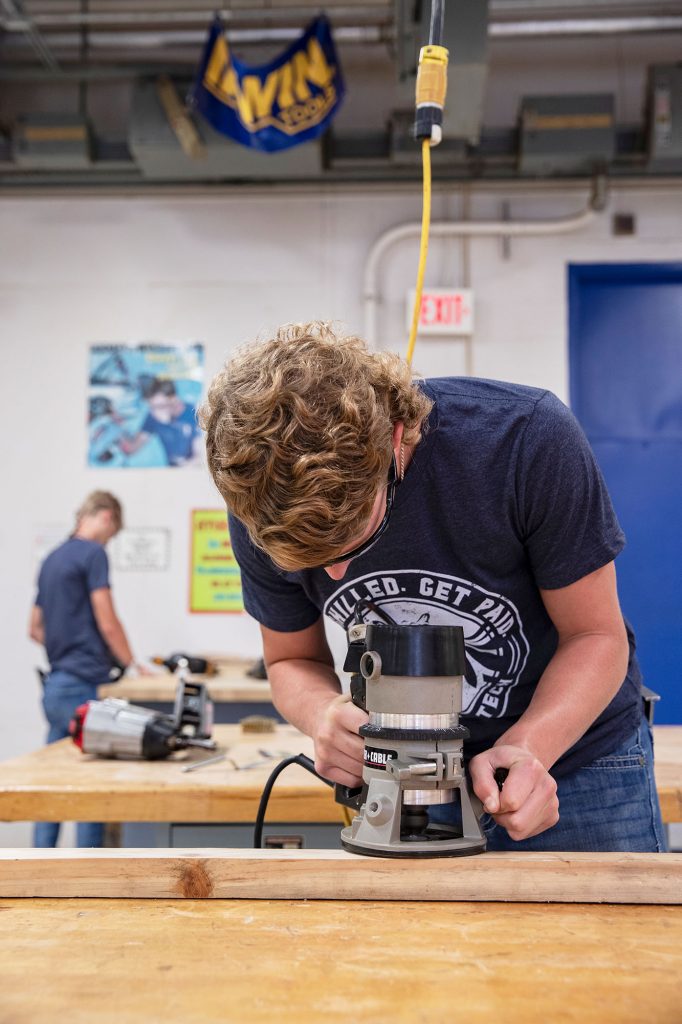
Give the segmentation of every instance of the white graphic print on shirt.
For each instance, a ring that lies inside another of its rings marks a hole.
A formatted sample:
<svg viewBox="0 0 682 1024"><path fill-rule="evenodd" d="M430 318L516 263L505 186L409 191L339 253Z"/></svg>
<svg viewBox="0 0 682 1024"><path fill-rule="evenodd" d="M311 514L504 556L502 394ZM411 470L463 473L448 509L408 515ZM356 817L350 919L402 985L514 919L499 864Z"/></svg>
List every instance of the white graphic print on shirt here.
<svg viewBox="0 0 682 1024"><path fill-rule="evenodd" d="M400 624L460 625L463 629L468 666L464 688L462 714L494 719L505 714L511 690L518 682L527 660L529 648L518 610L510 600L462 578L419 570L399 570L392 572L375 572L344 583L326 601L323 612L345 629L351 623L357 602L364 599L372 601ZM364 621L380 621L369 610L365 610Z"/></svg>

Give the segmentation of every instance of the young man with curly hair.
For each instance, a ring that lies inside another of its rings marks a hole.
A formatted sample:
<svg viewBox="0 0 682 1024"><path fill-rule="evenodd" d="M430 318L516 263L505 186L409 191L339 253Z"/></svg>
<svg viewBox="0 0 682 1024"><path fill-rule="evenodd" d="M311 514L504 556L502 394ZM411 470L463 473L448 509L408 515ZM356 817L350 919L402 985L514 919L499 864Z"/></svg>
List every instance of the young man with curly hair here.
<svg viewBox="0 0 682 1024"><path fill-rule="evenodd" d="M508 383L465 378L414 381L406 363L394 354L369 352L360 339L338 335L328 323L284 326L269 340L239 351L213 381L202 413L210 471L228 507L233 546L241 568L245 607L260 623L273 698L282 715L314 739L317 771L332 780L355 786L361 777L363 745L357 731L368 717L342 694L325 635L322 614L347 627L358 600L369 599L400 623L458 624L464 628L468 662L462 717L472 737L464 746L473 787L484 805L488 849L569 850L662 850L664 839L653 776L651 734L642 713L641 682L632 633L619 610L614 560L625 542L588 442L569 410L550 392ZM497 767L510 771L501 793L493 777Z"/></svg>

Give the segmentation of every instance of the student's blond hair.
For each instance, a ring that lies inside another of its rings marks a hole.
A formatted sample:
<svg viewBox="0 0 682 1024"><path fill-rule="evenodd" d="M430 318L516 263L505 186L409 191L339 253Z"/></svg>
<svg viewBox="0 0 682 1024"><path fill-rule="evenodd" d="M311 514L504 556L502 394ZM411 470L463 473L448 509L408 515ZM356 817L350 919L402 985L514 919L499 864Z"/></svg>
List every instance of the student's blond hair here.
<svg viewBox="0 0 682 1024"><path fill-rule="evenodd" d="M77 524L85 516L89 516L94 515L103 510L111 511L114 524L120 530L123 525L123 513L121 504L117 498L111 493L103 490L95 490L89 494L76 512L76 518Z"/></svg>
<svg viewBox="0 0 682 1024"><path fill-rule="evenodd" d="M361 339L340 334L327 322L281 326L273 338L239 350L213 381L199 416L206 433L208 464L214 480L230 511L244 523L253 541L283 569L290 570L320 566L349 546L368 522L377 493L385 483L392 456L392 425L402 420L406 445L418 443L421 427L433 403L413 381L407 362L391 352L369 352Z"/></svg>

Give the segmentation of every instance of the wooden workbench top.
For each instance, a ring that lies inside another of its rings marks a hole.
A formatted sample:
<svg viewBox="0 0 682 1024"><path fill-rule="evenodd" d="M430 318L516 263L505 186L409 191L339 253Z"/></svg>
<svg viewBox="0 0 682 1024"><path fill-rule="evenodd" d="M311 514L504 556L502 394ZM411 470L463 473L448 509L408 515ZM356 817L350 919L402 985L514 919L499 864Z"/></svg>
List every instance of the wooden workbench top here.
<svg viewBox="0 0 682 1024"><path fill-rule="evenodd" d="M1 1020L19 1024L50 1024L64 1018L75 1024L301 1024L346 1024L350 1021L398 1024L436 1024L463 1019L469 1024L644 1024L679 1024L682 1012L682 907L468 903L405 903L220 900L215 901L2 899L0 905Z"/></svg>
<svg viewBox="0 0 682 1024"><path fill-rule="evenodd" d="M230 759L190 772L182 772L184 766L213 756L213 752L196 749L181 752L164 761L129 761L101 759L82 754L69 738L2 764L0 775L0 821L75 821L253 822L262 790L272 768L284 757L302 752L312 757L312 741L290 725L277 725L273 733L257 734L243 733L239 725L216 725L213 736ZM334 801L332 790L300 766L292 765L280 776L272 792L267 817L269 821L341 822L342 810ZM275 754L267 761L259 751Z"/></svg>
<svg viewBox="0 0 682 1024"><path fill-rule="evenodd" d="M279 757L260 767L235 769L229 762L221 762L187 774L181 770L184 765L211 755L202 751L188 751L161 762L115 761L84 757L69 739L1 764L0 776L0 821L32 820L222 822L253 822L264 783ZM285 770L273 789L267 819L274 821L340 821L342 816L329 788L297 765ZM290 726L278 725L274 733L257 735L242 733L238 725L215 725L215 738L238 766L260 760L259 748L286 756L298 752L312 755L312 741ZM657 784L664 822L682 822L682 726L661 726L654 728Z"/></svg>
<svg viewBox="0 0 682 1024"><path fill-rule="evenodd" d="M209 676L197 674L191 676L192 680L205 683L211 698L215 703L250 702L272 703L269 681L250 678L246 673L253 665L256 659L237 659L233 658L218 661L219 674ZM152 675L144 676L124 676L120 682L101 686L98 691L99 697L116 697L138 703L150 702L155 703L174 703L178 680L177 676L164 670L160 670Z"/></svg>

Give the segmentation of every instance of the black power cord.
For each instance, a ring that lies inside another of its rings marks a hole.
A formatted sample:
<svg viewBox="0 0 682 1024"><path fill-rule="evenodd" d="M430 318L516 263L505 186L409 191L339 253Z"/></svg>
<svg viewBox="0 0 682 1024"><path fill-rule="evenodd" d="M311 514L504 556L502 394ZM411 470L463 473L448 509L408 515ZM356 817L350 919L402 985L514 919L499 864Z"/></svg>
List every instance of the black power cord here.
<svg viewBox="0 0 682 1024"><path fill-rule="evenodd" d="M313 760L303 754L298 754L285 759L278 764L271 773L266 783L262 793L256 817L254 829L254 848L258 849L262 847L263 826L269 798L276 779L284 769L293 764L297 764L304 768L328 786L333 787L334 783L320 775L315 769Z"/></svg>
<svg viewBox="0 0 682 1024"><path fill-rule="evenodd" d="M429 45L442 45L442 41L444 24L444 17L445 9L444 0L432 0L431 9L429 40Z"/></svg>

